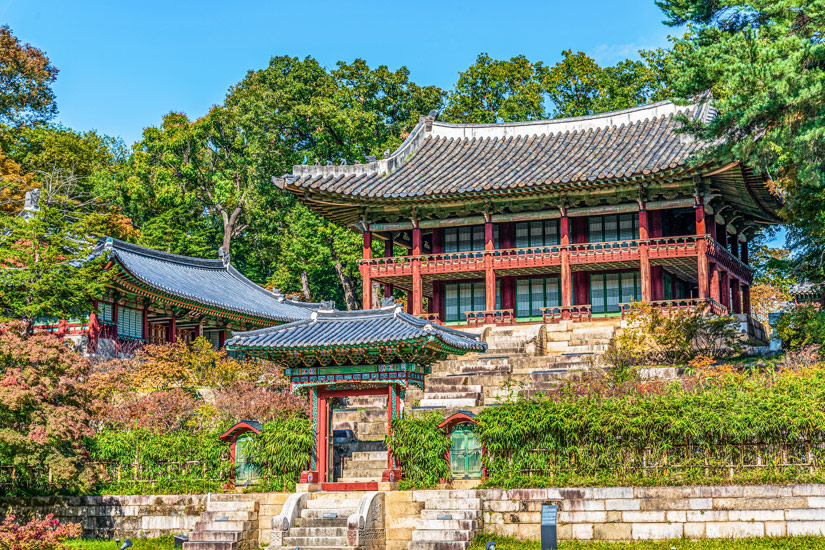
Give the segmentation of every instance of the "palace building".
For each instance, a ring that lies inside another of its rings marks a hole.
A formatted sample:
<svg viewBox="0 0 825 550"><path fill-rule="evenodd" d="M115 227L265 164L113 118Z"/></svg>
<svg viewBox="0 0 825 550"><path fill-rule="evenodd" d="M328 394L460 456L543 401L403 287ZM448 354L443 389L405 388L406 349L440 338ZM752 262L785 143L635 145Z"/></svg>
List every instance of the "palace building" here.
<svg viewBox="0 0 825 550"><path fill-rule="evenodd" d="M200 336L208 338L216 349L221 348L234 331L251 330L309 318L311 313L319 304L293 301L276 292L271 292L246 278L232 266L227 254L218 259L202 259L171 254L109 238L100 242L92 257L107 256L106 269L113 272L106 294L93 304L95 312L83 319L71 320L41 319L36 324L37 328L49 330L63 337L74 339L80 348L89 354L111 356L131 352L144 343L159 344L181 341L190 342Z"/></svg>
<svg viewBox="0 0 825 550"><path fill-rule="evenodd" d="M363 309L373 308L371 285L380 282L387 297L397 288L407 292L409 313L449 324L492 324L586 319L619 315L637 301L692 308L703 303L713 312L749 315L752 277L748 255L749 242L764 226L779 223L780 199L769 189L769 179L733 159L725 162L694 162L704 145L678 130L680 116L709 122L717 113L707 102L683 107L667 101L609 113L564 119L497 124L452 124L436 121L434 112L423 118L396 152L363 165L295 165L292 174L272 180L329 220L358 228L363 234L363 257L360 267L364 282Z"/></svg>

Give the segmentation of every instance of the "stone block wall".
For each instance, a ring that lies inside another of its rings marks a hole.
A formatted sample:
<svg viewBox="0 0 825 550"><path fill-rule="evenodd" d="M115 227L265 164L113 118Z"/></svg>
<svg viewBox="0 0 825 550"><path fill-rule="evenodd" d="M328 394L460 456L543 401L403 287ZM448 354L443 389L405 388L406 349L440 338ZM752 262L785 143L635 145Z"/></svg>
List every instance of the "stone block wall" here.
<svg viewBox="0 0 825 550"><path fill-rule="evenodd" d="M688 538L719 538L825 534L825 485L761 485L754 486L638 487L495 490L480 490L479 495L484 503L484 531L524 539L540 539L540 510L543 502L550 501L559 505L559 539L614 540Z"/></svg>
<svg viewBox="0 0 825 550"><path fill-rule="evenodd" d="M421 493L410 491L391 491L386 494L385 501L385 530L386 550L407 550L408 544L412 539L412 533L416 520L424 506L423 501L414 499L414 493Z"/></svg>
<svg viewBox="0 0 825 550"><path fill-rule="evenodd" d="M170 534L190 534L210 498L208 494L189 495L116 495L73 497L0 498L0 516L13 515L21 519L46 516L50 512L63 522L81 523L84 537L108 539L121 538L147 538ZM251 493L235 495L234 500L253 500L259 502L259 543L269 545L272 520L280 511L289 493Z"/></svg>

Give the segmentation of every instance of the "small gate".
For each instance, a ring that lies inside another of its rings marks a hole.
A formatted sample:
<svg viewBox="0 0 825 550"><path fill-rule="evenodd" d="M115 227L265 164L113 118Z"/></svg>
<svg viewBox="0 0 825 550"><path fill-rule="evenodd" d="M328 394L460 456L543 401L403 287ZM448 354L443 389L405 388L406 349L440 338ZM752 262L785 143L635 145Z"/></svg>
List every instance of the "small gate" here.
<svg viewBox="0 0 825 550"><path fill-rule="evenodd" d="M244 486L253 484L260 479L259 471L252 458L251 451L253 436L248 432L238 437L235 443L235 486Z"/></svg>
<svg viewBox="0 0 825 550"><path fill-rule="evenodd" d="M451 431L450 466L453 479L480 479L482 475L482 446L474 430L475 426L472 422L462 422L454 426Z"/></svg>

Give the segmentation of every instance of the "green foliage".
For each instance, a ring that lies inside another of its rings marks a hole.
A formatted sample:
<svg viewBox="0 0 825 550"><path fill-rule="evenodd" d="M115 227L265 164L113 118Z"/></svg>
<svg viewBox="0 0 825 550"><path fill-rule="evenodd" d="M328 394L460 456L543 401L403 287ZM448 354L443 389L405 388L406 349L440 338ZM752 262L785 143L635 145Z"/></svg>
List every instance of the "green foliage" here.
<svg viewBox="0 0 825 550"><path fill-rule="evenodd" d="M50 62L44 52L27 43L23 43L13 35L8 25L3 25L0 29L0 92L0 124L11 127L41 123L53 118L58 113L54 95L51 86L59 72Z"/></svg>
<svg viewBox="0 0 825 550"><path fill-rule="evenodd" d="M654 364L659 365L683 365L699 355L720 358L729 356L740 349L737 327L733 318L729 316L709 315L703 306L692 309L674 309L664 313L659 307L644 303L636 303L628 319L628 327L612 339L603 359L609 365L622 369L633 366Z"/></svg>
<svg viewBox="0 0 825 550"><path fill-rule="evenodd" d="M810 278L820 280L825 274L825 207L823 177L825 169L825 105L823 101L825 77L825 44L823 40L825 0L781 0L770 2L759 0L729 0L718 2L703 0L657 0L670 24L675 26L688 25L692 33L674 43L674 59L677 70L674 85L679 97L691 98L710 89L719 115L708 126L699 121L690 121L685 129L695 136L714 144L701 160L739 159L757 172L769 174L785 198L784 217L790 225L788 236L798 270Z"/></svg>
<svg viewBox="0 0 825 550"><path fill-rule="evenodd" d="M442 479L450 478L450 469L445 456L450 447L450 438L438 425L444 418L438 411L419 415L409 415L405 418L393 420L391 434L385 437L386 444L401 465L402 473L401 489L406 489L435 487Z"/></svg>
<svg viewBox="0 0 825 550"><path fill-rule="evenodd" d="M748 377L730 372L718 376L689 378L667 385L662 382L638 382L619 392L594 393L591 387L549 396L526 397L481 411L477 431L487 453L485 459L489 475L487 485L497 487L604 485L668 485L738 483L813 482L825 481L825 407L825 370L821 367L777 375L772 372Z"/></svg>
<svg viewBox="0 0 825 550"><path fill-rule="evenodd" d="M133 543L132 550L174 550L174 535L165 535L157 538L130 538ZM63 545L69 549L86 550L115 550L116 546L113 540L93 539L71 539L63 542Z"/></svg>
<svg viewBox="0 0 825 550"><path fill-rule="evenodd" d="M0 320L4 316L23 320L30 326L37 317L68 319L81 318L89 314L92 301L102 295L108 275L101 269L105 258L88 261L97 240L91 236L96 220L92 206L93 201L84 194L77 179L73 175L58 171L47 175L40 189L39 209L28 216L0 213L0 225L5 229L0 234L0 266L9 267L0 271Z"/></svg>
<svg viewBox="0 0 825 550"><path fill-rule="evenodd" d="M817 536L803 536L799 537L776 537L733 539L702 539L696 540L680 539L651 541L611 542L575 541L567 540L559 541L559 550L670 550L674 548L679 550L815 550L825 546L825 537ZM484 550L488 541L495 541L497 550L540 550L541 545L540 541L518 539L483 533L476 536L469 550Z"/></svg>
<svg viewBox="0 0 825 550"><path fill-rule="evenodd" d="M787 350L794 351L810 346L822 346L825 342L825 313L815 306L797 306L782 315L775 329L777 334L783 343L783 347Z"/></svg>
<svg viewBox="0 0 825 550"><path fill-rule="evenodd" d="M56 337L46 333L28 334L20 322L10 325L0 325L0 491L9 494L36 494L50 491L49 478L66 492L87 490L93 483L90 473L83 463L86 452L81 440L92 433L89 424L91 413L91 394L84 381L88 377L91 367L89 360L78 356Z"/></svg>
<svg viewBox="0 0 825 550"><path fill-rule="evenodd" d="M276 491L291 492L295 490L295 485L302 471L308 468L310 459L314 448L314 436L310 418L305 414L293 414L277 418L264 424L262 432L253 439L250 449L262 478L261 482L249 489L253 491Z"/></svg>

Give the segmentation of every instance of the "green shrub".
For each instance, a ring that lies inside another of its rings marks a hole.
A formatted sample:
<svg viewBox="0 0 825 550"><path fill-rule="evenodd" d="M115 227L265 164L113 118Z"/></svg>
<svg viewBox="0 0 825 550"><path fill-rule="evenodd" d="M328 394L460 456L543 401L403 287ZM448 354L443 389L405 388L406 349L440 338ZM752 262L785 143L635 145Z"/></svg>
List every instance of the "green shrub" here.
<svg viewBox="0 0 825 550"><path fill-rule="evenodd" d="M697 377L667 384L660 382L640 382L610 395L565 393L552 396L526 397L481 411L477 431L486 451L485 460L488 472L487 486L504 487L594 485L646 485L799 482L825 482L825 371L822 367L780 374L771 373L750 377L728 370L716 377Z"/></svg>
<svg viewBox="0 0 825 550"><path fill-rule="evenodd" d="M262 432L252 440L251 454L255 459L262 477L260 482L248 489L252 491L293 491L302 471L308 468L315 441L310 418L301 412L278 417L264 424Z"/></svg>
<svg viewBox="0 0 825 550"><path fill-rule="evenodd" d="M782 315L775 329L786 350L795 351L810 346L821 346L825 341L825 313L812 306L797 306Z"/></svg>
<svg viewBox="0 0 825 550"><path fill-rule="evenodd" d="M559 541L559 550L669 550L673 548L681 550L818 550L825 547L825 537L817 536L803 536L801 537L777 537L734 539L708 539L692 540L682 539L655 541L613 542L573 541ZM540 541L532 540L525 541L513 538L481 533L476 536L469 550L484 550L488 541L495 541L497 550L540 550L541 546Z"/></svg>
<svg viewBox="0 0 825 550"><path fill-rule="evenodd" d="M443 421L443 415L437 411L393 420L391 434L385 437L387 448L391 449L402 470L402 479L400 485L402 489L423 488L435 487L442 479L450 478L450 469L445 457L450 447L450 438L438 425Z"/></svg>

